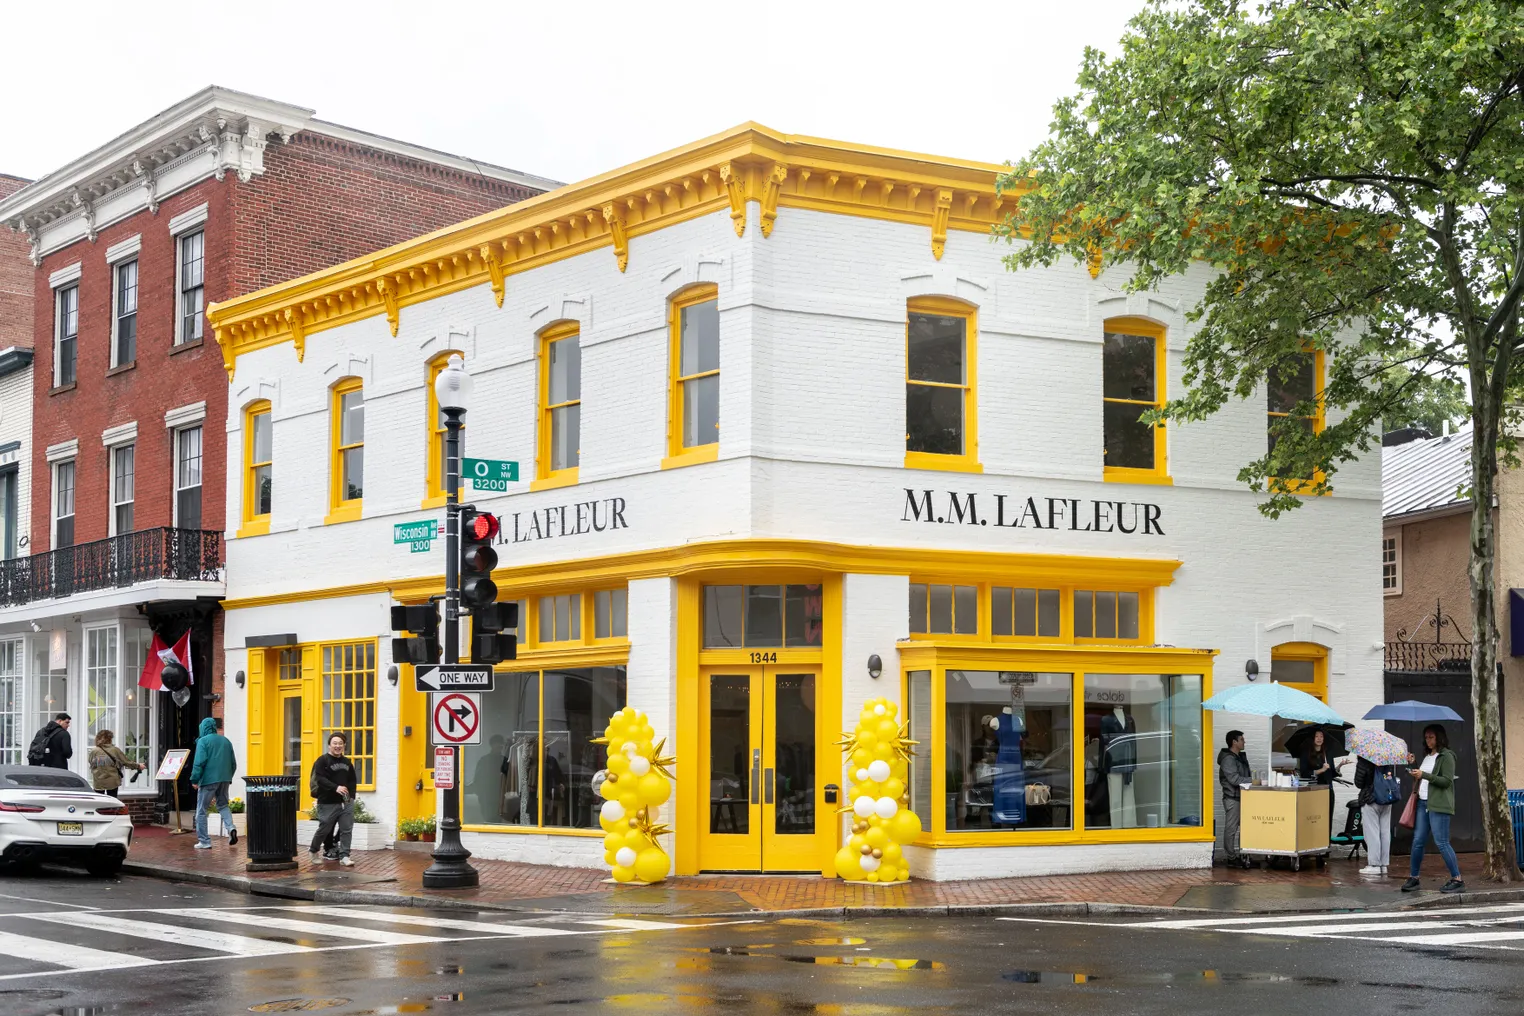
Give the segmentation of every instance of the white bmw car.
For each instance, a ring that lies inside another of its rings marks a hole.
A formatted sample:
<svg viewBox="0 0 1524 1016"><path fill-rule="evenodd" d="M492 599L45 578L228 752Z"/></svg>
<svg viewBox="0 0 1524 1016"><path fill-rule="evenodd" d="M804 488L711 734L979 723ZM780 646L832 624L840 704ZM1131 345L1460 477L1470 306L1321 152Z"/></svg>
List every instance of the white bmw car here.
<svg viewBox="0 0 1524 1016"><path fill-rule="evenodd" d="M96 792L84 778L67 770L32 766L0 765L0 859L27 867L49 860L81 862L92 875L113 875L121 868L130 847L133 829L128 807L114 797Z"/></svg>

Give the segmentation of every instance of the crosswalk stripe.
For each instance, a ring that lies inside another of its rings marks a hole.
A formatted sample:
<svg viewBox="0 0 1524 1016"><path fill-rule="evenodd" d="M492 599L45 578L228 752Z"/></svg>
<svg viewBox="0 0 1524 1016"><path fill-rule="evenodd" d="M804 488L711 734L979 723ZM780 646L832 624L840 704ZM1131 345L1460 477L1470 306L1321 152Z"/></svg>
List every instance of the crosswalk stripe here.
<svg viewBox="0 0 1524 1016"><path fill-rule="evenodd" d="M1369 921L1372 915L1368 912L1341 913L1312 916L1304 912L1299 914L1244 917L1230 917L1134 922L1129 927L1172 929L1177 930L1223 927L1231 925L1291 924L1315 920L1323 922ZM1396 916L1416 918L1452 918L1463 915L1511 912L1524 916L1524 905L1511 904L1405 912ZM1000 918L1004 920L1022 920L1019 918Z"/></svg>
<svg viewBox="0 0 1524 1016"><path fill-rule="evenodd" d="M652 930L668 930L689 927L683 924L650 920L612 919L585 920L578 923L616 929L637 931Z"/></svg>
<svg viewBox="0 0 1524 1016"><path fill-rule="evenodd" d="M1394 937L1379 937L1370 940L1413 945L1482 945L1495 942L1524 940L1524 931L1498 932L1470 932Z"/></svg>
<svg viewBox="0 0 1524 1016"><path fill-rule="evenodd" d="M467 931L512 937L549 937L576 934L574 931L537 926L501 924L478 921L363 911L340 906L291 906L280 909L291 911L350 919Z"/></svg>
<svg viewBox="0 0 1524 1016"><path fill-rule="evenodd" d="M177 912L188 917L194 917L209 921L242 924L273 930L295 931L317 936L342 938L388 945L423 944L445 940L439 936L426 936L276 917L264 913L241 910L220 910L212 908L187 908Z"/></svg>
<svg viewBox="0 0 1524 1016"><path fill-rule="evenodd" d="M45 942L35 937L0 932L0 954L69 968L73 970L108 969L153 965L161 961L145 957L101 950L58 942Z"/></svg>
<svg viewBox="0 0 1524 1016"><path fill-rule="evenodd" d="M242 956L276 955L313 951L308 947L296 944L277 942L251 937L161 923L135 920L89 912L72 912L64 914L27 913L14 916L76 928L84 928L169 943L183 945Z"/></svg>

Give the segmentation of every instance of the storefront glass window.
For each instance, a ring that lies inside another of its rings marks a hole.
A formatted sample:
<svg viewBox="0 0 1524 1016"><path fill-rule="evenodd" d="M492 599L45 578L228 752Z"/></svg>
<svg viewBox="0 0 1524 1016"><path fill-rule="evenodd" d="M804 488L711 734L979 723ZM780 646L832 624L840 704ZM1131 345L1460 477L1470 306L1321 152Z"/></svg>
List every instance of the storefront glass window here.
<svg viewBox="0 0 1524 1016"><path fill-rule="evenodd" d="M0 641L0 764L19 765L25 761L25 750L30 742L22 711L24 643L21 639Z"/></svg>
<svg viewBox="0 0 1524 1016"><path fill-rule="evenodd" d="M1074 633L1076 638L1088 638L1122 640L1135 640L1139 639L1139 593L1133 592L1075 590L1073 595L1074 607Z"/></svg>
<svg viewBox="0 0 1524 1016"><path fill-rule="evenodd" d="M614 589L594 592L595 638L599 639L627 637L627 603L628 595L626 589Z"/></svg>
<svg viewBox="0 0 1524 1016"><path fill-rule="evenodd" d="M86 630L86 653L87 707L86 744L93 744L96 734L102 730L116 731L119 687L118 660L118 632L116 626Z"/></svg>
<svg viewBox="0 0 1524 1016"><path fill-rule="evenodd" d="M322 697L322 744L332 733L342 731L349 736L348 754L355 766L357 785L360 790L373 790L375 786L375 702L376 666L374 641L323 646L321 679Z"/></svg>
<svg viewBox="0 0 1524 1016"><path fill-rule="evenodd" d="M738 648L817 647L821 645L822 629L822 611L821 586L817 584L792 584L788 585L728 586L704 586L705 648Z"/></svg>
<svg viewBox="0 0 1524 1016"><path fill-rule="evenodd" d="M909 589L909 633L914 634L978 634L978 587L962 585L911 583Z"/></svg>
<svg viewBox="0 0 1524 1016"><path fill-rule="evenodd" d="M991 589L992 632L997 636L1017 636L1055 638L1060 637L1060 595L1057 589L997 587Z"/></svg>
<svg viewBox="0 0 1524 1016"><path fill-rule="evenodd" d="M912 810L920 817L923 830L930 831L932 827L931 753L932 737L931 671L921 670L908 673L908 699L906 720L910 738L920 744L911 758L909 768L909 779Z"/></svg>
<svg viewBox="0 0 1524 1016"><path fill-rule="evenodd" d="M68 711L68 678L65 660L60 660L60 665L56 670L50 667L52 655L50 648L54 633L49 631L45 636L33 639L33 673L36 684L36 697L33 701L34 711L34 730L46 725L59 711ZM67 645L65 641L62 647L67 654Z"/></svg>
<svg viewBox="0 0 1524 1016"><path fill-rule="evenodd" d="M1071 714L1072 675L1059 673L948 670L945 675L946 707L947 812L946 827L949 832L1012 829L1066 829L1072 826Z"/></svg>
<svg viewBox="0 0 1524 1016"><path fill-rule="evenodd" d="M152 718L153 692L137 687L137 680L142 671L151 639L151 632L145 628L126 628L123 636L122 683L125 690L120 727L116 728L116 744L130 760L148 766L153 762L152 739ZM142 781L135 785L124 785L124 793L140 788L151 792L156 788L151 781Z"/></svg>
<svg viewBox="0 0 1524 1016"><path fill-rule="evenodd" d="M597 828L600 801L592 791L591 778L607 761L606 747L589 743L603 731L613 713L623 707L627 696L624 666L532 671L497 675L494 691L482 694L484 744L463 748L462 768L465 785L462 803L465 824L540 826L552 828Z"/></svg>
<svg viewBox="0 0 1524 1016"><path fill-rule="evenodd" d="M1086 828L1154 828L1172 826L1200 826L1203 822L1202 795L1202 678L1198 675L1133 675L1095 674L1085 676Z"/></svg>
<svg viewBox="0 0 1524 1016"><path fill-rule="evenodd" d="M538 606L539 622L539 643L572 641L580 641L582 603L580 593L540 597Z"/></svg>

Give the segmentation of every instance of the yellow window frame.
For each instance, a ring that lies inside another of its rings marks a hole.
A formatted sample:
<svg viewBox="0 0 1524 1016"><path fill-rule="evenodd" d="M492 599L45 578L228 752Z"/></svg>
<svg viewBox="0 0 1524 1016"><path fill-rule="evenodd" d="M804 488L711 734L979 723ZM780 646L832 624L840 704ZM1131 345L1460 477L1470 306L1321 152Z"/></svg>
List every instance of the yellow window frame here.
<svg viewBox="0 0 1524 1016"><path fill-rule="evenodd" d="M1274 680L1274 663L1279 662L1304 662L1313 664L1313 682L1309 685L1299 682L1288 682L1288 686L1308 693L1326 704L1328 700L1328 679L1329 651L1327 647L1317 643L1307 642L1288 642L1272 648L1271 661L1271 679Z"/></svg>
<svg viewBox="0 0 1524 1016"><path fill-rule="evenodd" d="M420 507L425 509L439 507L445 504L447 495L443 487L442 436L446 429L440 421L440 413L435 388L435 381L448 364L449 357L453 355L465 355L458 350L444 350L429 360L426 370L426 459L425 497Z"/></svg>
<svg viewBox="0 0 1524 1016"><path fill-rule="evenodd" d="M683 443L684 397L684 383L720 374L719 369L688 375L681 374L681 327L682 311L686 308L718 299L718 285L706 282L684 290L669 301L669 396L667 442L667 454L661 464L664 469L684 466L716 460L719 446L718 432L715 441L686 448Z"/></svg>
<svg viewBox="0 0 1524 1016"><path fill-rule="evenodd" d="M548 327L541 333L538 345L539 377L539 389L538 393L539 417L536 478L529 486L533 491L577 484L579 476L579 465L556 470L551 468L553 436L553 411L575 405L581 406L579 378L579 398L553 404L550 401L550 358L552 344L572 338L580 338L580 324L576 322L565 322ZM580 464L580 448L577 458Z"/></svg>
<svg viewBox="0 0 1524 1016"><path fill-rule="evenodd" d="M931 640L964 640L987 641L991 630L989 619L989 584L965 580L952 579L944 577L928 578L917 576L911 578L909 586L927 586L925 632L911 632L908 638ZM934 633L930 632L931 599L930 586L950 586L953 590L952 595L953 627L956 632L958 626L957 587L971 587L975 589L975 631L971 633ZM907 620L909 611L907 602Z"/></svg>
<svg viewBox="0 0 1524 1016"><path fill-rule="evenodd" d="M955 644L960 643L985 643L1003 646L1037 645L1098 646L1151 646L1155 641L1156 588L1134 582L1100 580L1082 585L1072 582L1054 581L1054 576L1022 576L972 579L965 577L911 575L909 585L931 585L972 586L977 589L977 632L973 634L924 633L910 632L907 638L913 643ZM994 634L993 613L993 591L995 587L1058 590L1060 631L1058 637ZM1074 595L1077 590L1119 593L1136 593L1139 597L1137 639L1081 637L1075 635ZM956 597L954 603L954 625L956 629ZM930 599L928 594L928 629Z"/></svg>
<svg viewBox="0 0 1524 1016"><path fill-rule="evenodd" d="M326 750L327 740L334 731L343 731L350 737L346 752L355 766L358 791L372 791L376 790L377 748L377 714L379 699L378 645L376 639L321 642L316 645L318 712L317 733L321 750ZM338 654L347 648L358 653L369 651L370 666L329 668L330 653ZM352 720L354 709L363 707L369 703L369 724L330 723L332 707L350 707ZM370 679L370 695L355 694L356 684L368 671ZM330 697L330 679L340 679L342 695ZM361 782L358 777L363 770L361 762L368 762L369 782ZM368 744L357 744L360 733L368 735Z"/></svg>
<svg viewBox="0 0 1524 1016"><path fill-rule="evenodd" d="M963 411L963 453L954 455L906 450L904 464L906 468L982 473L983 469L978 458L977 397L977 307L952 297L915 297L907 301L905 329L905 376L907 385L962 389L964 398ZM964 380L962 384L920 381L910 378L909 357L910 318L912 314L958 317L965 319L964 350Z"/></svg>
<svg viewBox="0 0 1524 1016"><path fill-rule="evenodd" d="M259 400L249 405L244 412L243 458L245 464L244 471L242 524L236 534L237 538L267 534L270 526L270 512L256 513L257 498L255 477L258 467L269 467L273 470L273 432L271 446L271 460L254 461L254 425L256 417L272 415L272 403L268 400Z"/></svg>
<svg viewBox="0 0 1524 1016"><path fill-rule="evenodd" d="M1151 403L1140 400L1108 398L1103 394L1103 405L1112 403L1137 405L1142 410L1162 408L1166 403L1167 369L1167 334L1164 326L1145 318L1126 316L1108 319L1103 324L1103 333L1114 333L1150 338L1154 344L1154 398ZM1154 452L1154 466L1149 469L1103 465L1103 479L1108 482L1172 485L1167 458L1167 429L1163 424L1153 426Z"/></svg>
<svg viewBox="0 0 1524 1016"><path fill-rule="evenodd" d="M600 644L628 641L628 586L622 586L595 588L584 592L584 598L587 602L584 630L588 642ZM610 635L602 637L597 636L597 601L600 596L607 596L609 601L610 623ZM618 593L624 593L624 626L627 634L621 635L612 634L615 613L616 597Z"/></svg>
<svg viewBox="0 0 1524 1016"><path fill-rule="evenodd" d="M1268 375L1267 380L1267 439L1270 421L1294 416L1311 421L1314 435L1321 433L1326 425L1326 411L1324 395L1326 384L1326 353L1323 349L1311 348L1303 351L1314 356L1313 384L1314 388L1315 410L1312 416L1268 410ZM1294 494L1313 495L1326 479L1326 474L1319 469L1311 479L1269 477L1266 482L1272 491L1281 490Z"/></svg>
<svg viewBox="0 0 1524 1016"><path fill-rule="evenodd" d="M330 456L329 512L325 519L325 524L353 521L361 517L363 510L363 498L345 499L344 468L344 452L356 448L363 448L364 440L346 446L342 440L343 404L344 396L357 392L363 393L363 381L359 378L344 378L331 387L330 404Z"/></svg>

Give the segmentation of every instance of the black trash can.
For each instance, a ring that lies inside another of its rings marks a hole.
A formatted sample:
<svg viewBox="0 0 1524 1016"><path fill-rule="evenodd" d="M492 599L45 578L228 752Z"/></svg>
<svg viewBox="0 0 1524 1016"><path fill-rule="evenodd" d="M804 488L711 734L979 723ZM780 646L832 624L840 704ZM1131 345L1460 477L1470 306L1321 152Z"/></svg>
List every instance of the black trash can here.
<svg viewBox="0 0 1524 1016"><path fill-rule="evenodd" d="M263 871L297 868L297 820L299 804L299 781L296 776L245 776L247 823L247 871Z"/></svg>

